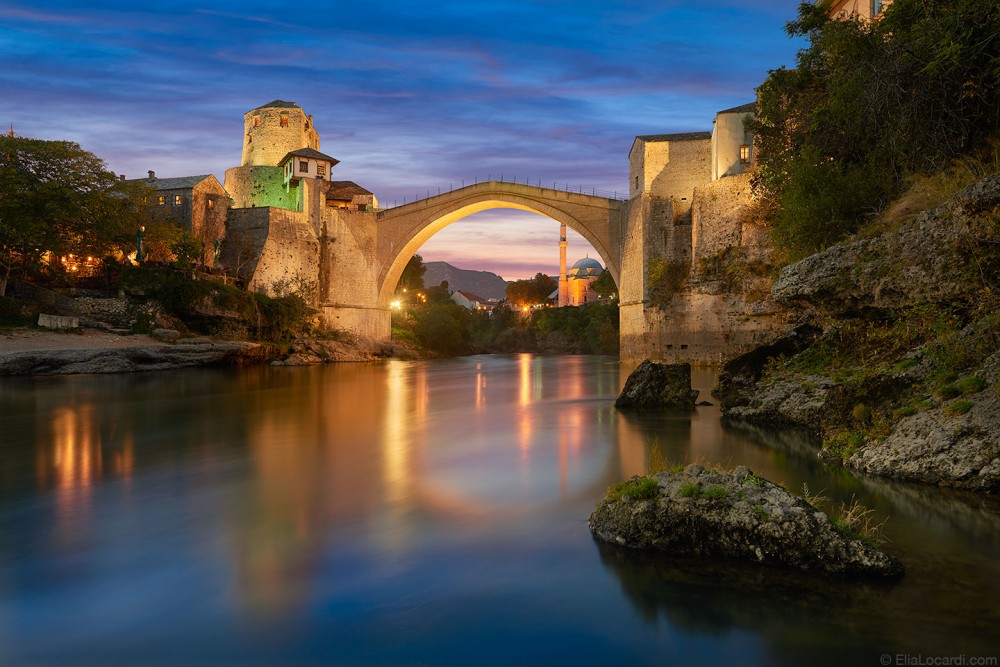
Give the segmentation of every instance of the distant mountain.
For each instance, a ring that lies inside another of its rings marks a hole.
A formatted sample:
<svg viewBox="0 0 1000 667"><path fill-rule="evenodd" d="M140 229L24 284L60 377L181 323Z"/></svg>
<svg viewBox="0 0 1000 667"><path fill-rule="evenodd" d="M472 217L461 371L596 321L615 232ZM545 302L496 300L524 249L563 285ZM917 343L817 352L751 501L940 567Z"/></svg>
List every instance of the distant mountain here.
<svg viewBox="0 0 1000 667"><path fill-rule="evenodd" d="M461 269L444 262L425 262L426 271L424 278L424 284L429 287L439 285L441 281L447 281L451 291L468 291L484 298L494 298L501 299L505 297L507 281L498 275L490 272Z"/></svg>

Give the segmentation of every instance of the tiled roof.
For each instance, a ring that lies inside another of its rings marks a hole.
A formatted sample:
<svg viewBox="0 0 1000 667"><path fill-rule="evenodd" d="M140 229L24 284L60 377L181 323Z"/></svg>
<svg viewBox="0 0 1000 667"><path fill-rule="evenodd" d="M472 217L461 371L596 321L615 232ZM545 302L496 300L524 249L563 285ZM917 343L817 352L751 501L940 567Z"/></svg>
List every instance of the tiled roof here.
<svg viewBox="0 0 1000 667"><path fill-rule="evenodd" d="M680 141L690 141L711 139L711 132L689 132L687 133L661 134L653 135L647 135L637 136L637 138L647 142Z"/></svg>
<svg viewBox="0 0 1000 667"><path fill-rule="evenodd" d="M459 295L460 294L470 301L482 303L487 303L488 300L482 297L471 292L466 291L458 290Z"/></svg>
<svg viewBox="0 0 1000 667"><path fill-rule="evenodd" d="M751 112L755 111L756 107L756 102L751 102L739 106L717 112L718 114L731 113L742 113Z"/></svg>
<svg viewBox="0 0 1000 667"><path fill-rule="evenodd" d="M208 178L215 178L211 173L206 175L202 175L167 178L157 178L129 179L129 182L139 182L144 183L157 190L191 189Z"/></svg>
<svg viewBox="0 0 1000 667"><path fill-rule="evenodd" d="M279 161L279 165L281 165L291 157L301 157L310 158L328 161L335 165L339 163L339 160L311 148L306 147L292 151L287 154Z"/></svg>
<svg viewBox="0 0 1000 667"><path fill-rule="evenodd" d="M353 196L360 195L373 195L371 192L351 181L330 181L325 192L327 198L342 201L349 201Z"/></svg>
<svg viewBox="0 0 1000 667"><path fill-rule="evenodd" d="M261 106L255 108L250 111L268 108L300 108L296 103L287 101L279 100L273 100L273 101Z"/></svg>

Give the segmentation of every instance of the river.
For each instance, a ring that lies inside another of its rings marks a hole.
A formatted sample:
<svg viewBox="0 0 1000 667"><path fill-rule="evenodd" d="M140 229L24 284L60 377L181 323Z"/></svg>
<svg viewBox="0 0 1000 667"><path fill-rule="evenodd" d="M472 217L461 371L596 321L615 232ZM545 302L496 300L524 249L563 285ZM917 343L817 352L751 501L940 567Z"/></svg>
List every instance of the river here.
<svg viewBox="0 0 1000 667"><path fill-rule="evenodd" d="M837 665L922 664L905 660L964 655L967 660L1000 654L1000 516L996 499L862 477L817 461L815 445L800 434L723 424L714 405L689 414L636 417L616 413L611 405L624 379L614 357L485 356L445 360L284 368L206 369L150 374L1 379L0 388L0 665L33 665ZM742 464L794 491L805 485L839 503L856 497L874 509L908 574L896 585L845 581L715 562L680 561L600 546L590 536L586 518L609 484L659 465L692 461L730 466ZM694 376L704 400L714 379L707 370Z"/></svg>

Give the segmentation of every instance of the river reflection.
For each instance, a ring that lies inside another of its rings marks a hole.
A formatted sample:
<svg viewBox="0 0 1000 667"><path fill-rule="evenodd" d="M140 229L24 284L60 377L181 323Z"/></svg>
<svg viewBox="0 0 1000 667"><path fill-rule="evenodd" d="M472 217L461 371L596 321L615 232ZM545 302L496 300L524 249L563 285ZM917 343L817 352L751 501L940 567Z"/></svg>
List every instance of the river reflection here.
<svg viewBox="0 0 1000 667"><path fill-rule="evenodd" d="M995 501L863 478L821 464L808 437L722 423L714 406L690 413L637 416L619 414L610 406L623 380L617 359L513 355L421 362L193 371L129 376L3 379L0 391L0 665L240 664L666 664L840 664L855 657L874 664L884 651L994 653L1000 528ZM804 483L839 502L856 495L888 519L887 533L910 572L899 586L847 585L717 563L676 562L597 545L586 528L586 516L609 484L654 467L692 461L749 467L796 490ZM703 372L694 378L707 399L713 376Z"/></svg>

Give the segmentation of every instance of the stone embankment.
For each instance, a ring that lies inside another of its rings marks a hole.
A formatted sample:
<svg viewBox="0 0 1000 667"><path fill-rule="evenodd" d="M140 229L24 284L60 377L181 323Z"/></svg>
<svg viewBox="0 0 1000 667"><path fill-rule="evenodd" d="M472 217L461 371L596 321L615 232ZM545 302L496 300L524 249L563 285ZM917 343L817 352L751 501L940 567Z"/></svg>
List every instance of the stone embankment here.
<svg viewBox="0 0 1000 667"><path fill-rule="evenodd" d="M726 364L715 392L728 419L805 427L823 439L822 457L868 473L987 492L1000 491L1000 309L996 307L1000 273L1000 173L963 190L941 206L926 211L893 231L828 249L784 269L773 289L775 300L810 315L817 326L802 328L769 349L762 348Z"/></svg>
<svg viewBox="0 0 1000 667"><path fill-rule="evenodd" d="M897 559L869 543L850 535L833 523L827 515L804 500L757 476L743 465L731 473L705 470L701 465L693 464L680 473L663 472L644 478L636 478L612 488L607 498L601 501L589 519L589 527L597 539L629 548L655 550L672 555L737 559L750 562L834 575L871 575L894 578L903 574L903 567Z"/></svg>

